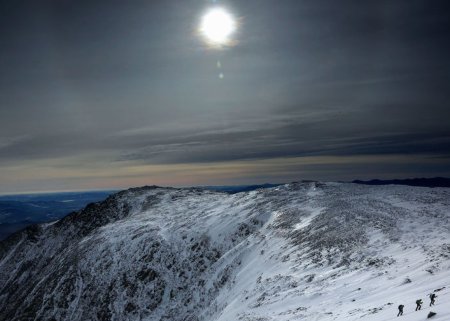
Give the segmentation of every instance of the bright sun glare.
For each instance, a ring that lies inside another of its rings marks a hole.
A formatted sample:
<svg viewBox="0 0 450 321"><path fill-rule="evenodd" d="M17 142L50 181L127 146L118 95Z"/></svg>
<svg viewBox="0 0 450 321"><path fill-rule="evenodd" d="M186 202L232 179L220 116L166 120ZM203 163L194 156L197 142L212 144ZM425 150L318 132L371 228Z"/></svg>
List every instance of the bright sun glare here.
<svg viewBox="0 0 450 321"><path fill-rule="evenodd" d="M236 23L234 19L231 14L222 8L213 8L205 13L201 21L200 27L200 31L207 41L213 45L225 45L230 42L230 37L236 28Z"/></svg>

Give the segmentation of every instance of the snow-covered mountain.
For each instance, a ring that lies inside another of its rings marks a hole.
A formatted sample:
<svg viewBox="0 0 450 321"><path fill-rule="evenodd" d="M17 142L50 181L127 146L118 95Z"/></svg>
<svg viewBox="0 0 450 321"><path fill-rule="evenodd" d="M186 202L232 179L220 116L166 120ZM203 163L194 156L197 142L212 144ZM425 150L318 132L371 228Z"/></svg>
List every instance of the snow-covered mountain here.
<svg viewBox="0 0 450 321"><path fill-rule="evenodd" d="M450 320L450 189L400 186L372 186L338 183L309 183L290 184L268 189L232 194L195 189L177 189L153 187L136 188L117 193L100 203L88 205L84 210L70 214L57 222L30 227L0 243L0 321L36 320L57 321L64 320L95 321L118 320L227 321L352 320L379 321L397 319L397 305L405 304L403 319L411 321L425 320L430 311L427 295L433 291L439 296L431 310L437 313L432 320ZM415 302L419 297L425 301L422 311L414 312Z"/></svg>

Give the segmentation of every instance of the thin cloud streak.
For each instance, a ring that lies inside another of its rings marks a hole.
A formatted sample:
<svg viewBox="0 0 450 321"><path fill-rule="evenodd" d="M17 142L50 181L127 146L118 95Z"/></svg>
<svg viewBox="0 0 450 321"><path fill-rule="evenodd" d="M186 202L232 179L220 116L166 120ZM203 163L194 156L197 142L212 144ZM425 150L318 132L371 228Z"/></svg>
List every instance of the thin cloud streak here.
<svg viewBox="0 0 450 321"><path fill-rule="evenodd" d="M119 166L115 163L106 164L93 162L89 168L84 167L85 162L90 160L63 159L48 163L43 161L31 166L26 165L11 167L1 173L0 178L7 188L0 188L0 193L48 191L57 186L57 190L80 190L122 188L151 184L166 186L223 185L275 182L279 183L296 181L304 179L317 179L326 181L347 180L346 171L351 170L355 178L366 179L370 178L373 173L377 173L382 178L391 178L401 175L410 175L411 173L430 174L422 169L432 166L438 173L446 169L446 161L430 155L412 158L404 155L368 155L364 156L315 156L307 157L275 158L263 160L252 160L205 163L174 164L160 165L137 165L129 162ZM390 174L386 175L386 168L390 169ZM23 186L23 181L29 182ZM72 166L66 165L72 162Z"/></svg>

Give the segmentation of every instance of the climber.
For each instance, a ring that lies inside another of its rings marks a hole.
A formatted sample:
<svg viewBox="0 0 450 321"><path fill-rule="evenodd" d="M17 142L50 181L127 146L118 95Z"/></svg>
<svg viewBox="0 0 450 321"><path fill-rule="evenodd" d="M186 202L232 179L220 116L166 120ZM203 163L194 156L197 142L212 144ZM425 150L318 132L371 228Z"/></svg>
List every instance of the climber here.
<svg viewBox="0 0 450 321"><path fill-rule="evenodd" d="M402 305L402 304L398 306L398 310L399 310L397 317L403 315L403 311L404 305Z"/></svg>
<svg viewBox="0 0 450 321"><path fill-rule="evenodd" d="M418 299L417 301L416 299L416 307L415 311L421 310L421 306L423 302L422 299Z"/></svg>
<svg viewBox="0 0 450 321"><path fill-rule="evenodd" d="M429 295L430 299L430 308L433 304L434 305L436 297L437 297L435 293L432 293Z"/></svg>

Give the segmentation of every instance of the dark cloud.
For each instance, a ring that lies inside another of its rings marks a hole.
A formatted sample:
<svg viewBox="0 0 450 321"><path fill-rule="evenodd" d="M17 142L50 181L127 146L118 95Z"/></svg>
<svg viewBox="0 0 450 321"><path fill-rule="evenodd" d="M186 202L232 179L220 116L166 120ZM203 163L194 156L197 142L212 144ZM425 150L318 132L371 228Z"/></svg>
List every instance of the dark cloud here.
<svg viewBox="0 0 450 321"><path fill-rule="evenodd" d="M195 32L200 13L210 3L194 1L61 1L0 1L0 168L6 170L14 165L69 158L90 159L100 163L171 164L201 163L313 156L402 155L435 157L441 162L424 165L432 173L449 174L450 127L448 123L450 94L450 5L445 1L330 1L222 1L241 19L236 46L220 52L207 49ZM354 173L341 166L321 170L352 179ZM221 61L225 79L218 79L217 60ZM383 174L382 167L377 167L373 176ZM394 169L385 165L387 176ZM415 169L408 167L412 176Z"/></svg>

